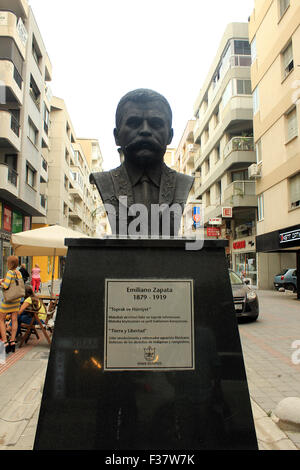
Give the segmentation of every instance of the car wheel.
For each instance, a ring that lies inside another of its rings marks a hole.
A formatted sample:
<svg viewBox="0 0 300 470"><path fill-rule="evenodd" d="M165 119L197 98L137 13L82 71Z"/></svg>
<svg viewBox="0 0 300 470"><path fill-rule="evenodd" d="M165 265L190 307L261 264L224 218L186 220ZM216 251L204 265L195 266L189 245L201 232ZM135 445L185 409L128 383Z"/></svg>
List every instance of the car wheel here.
<svg viewBox="0 0 300 470"><path fill-rule="evenodd" d="M285 290L291 290L294 294L295 290L295 286L292 284L287 284L285 288L287 289Z"/></svg>

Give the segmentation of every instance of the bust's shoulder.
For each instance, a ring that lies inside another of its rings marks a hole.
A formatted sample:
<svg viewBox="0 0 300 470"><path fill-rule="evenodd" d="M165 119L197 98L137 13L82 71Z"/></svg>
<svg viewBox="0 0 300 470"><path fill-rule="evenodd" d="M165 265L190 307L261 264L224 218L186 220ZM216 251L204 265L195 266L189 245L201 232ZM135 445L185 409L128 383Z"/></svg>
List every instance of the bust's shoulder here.
<svg viewBox="0 0 300 470"><path fill-rule="evenodd" d="M89 180L91 184L97 184L97 182L102 180L103 181L108 180L114 177L121 171L122 171L123 164L120 166L110 170L101 172L91 173L89 177Z"/></svg>
<svg viewBox="0 0 300 470"><path fill-rule="evenodd" d="M163 170L164 171L170 175L176 177L176 182L180 184L192 184L194 181L194 177L177 171L169 167L165 164L164 163Z"/></svg>

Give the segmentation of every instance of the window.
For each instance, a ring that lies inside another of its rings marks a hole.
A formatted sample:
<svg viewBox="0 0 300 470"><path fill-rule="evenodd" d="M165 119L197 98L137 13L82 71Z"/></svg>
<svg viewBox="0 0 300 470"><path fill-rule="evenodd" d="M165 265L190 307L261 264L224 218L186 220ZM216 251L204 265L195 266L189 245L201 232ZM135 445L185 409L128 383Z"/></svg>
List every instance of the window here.
<svg viewBox="0 0 300 470"><path fill-rule="evenodd" d="M257 86L253 92L253 113L256 114L258 112L259 108L259 90Z"/></svg>
<svg viewBox="0 0 300 470"><path fill-rule="evenodd" d="M262 221L264 218L264 194L262 194L258 196L258 221Z"/></svg>
<svg viewBox="0 0 300 470"><path fill-rule="evenodd" d="M26 183L30 186L34 188L35 184L35 180L36 172L37 171L33 170L27 163L26 168Z"/></svg>
<svg viewBox="0 0 300 470"><path fill-rule="evenodd" d="M215 149L215 163L219 161L220 159L220 144L219 144L215 147L214 151Z"/></svg>
<svg viewBox="0 0 300 470"><path fill-rule="evenodd" d="M31 120L29 118L28 123L28 136L31 141L34 145L37 145L38 139L38 131Z"/></svg>
<svg viewBox="0 0 300 470"><path fill-rule="evenodd" d="M232 81L230 81L226 87L222 98L223 106L224 107L226 106L232 96Z"/></svg>
<svg viewBox="0 0 300 470"><path fill-rule="evenodd" d="M262 157L261 144L261 140L259 140L256 144L256 156L257 164L262 163Z"/></svg>
<svg viewBox="0 0 300 470"><path fill-rule="evenodd" d="M206 161L206 175L209 174L210 170L210 157L209 155Z"/></svg>
<svg viewBox="0 0 300 470"><path fill-rule="evenodd" d="M287 142L294 138L294 137L298 136L298 126L297 113L296 108L294 108L286 115L287 129Z"/></svg>
<svg viewBox="0 0 300 470"><path fill-rule="evenodd" d="M244 40L234 40L234 54L241 55L251 55L251 51L249 42Z"/></svg>
<svg viewBox="0 0 300 470"><path fill-rule="evenodd" d="M282 53L283 74L283 78L285 78L294 68L293 53L292 42L291 42Z"/></svg>
<svg viewBox="0 0 300 470"><path fill-rule="evenodd" d="M30 95L33 100L38 108L39 108L40 102L40 91L37 86L31 74L30 79Z"/></svg>
<svg viewBox="0 0 300 470"><path fill-rule="evenodd" d="M206 193L206 207L210 206L211 205L210 198L210 191L209 189Z"/></svg>
<svg viewBox="0 0 300 470"><path fill-rule="evenodd" d="M248 180L248 170L240 170L238 171L232 172L232 182L237 181L243 181Z"/></svg>
<svg viewBox="0 0 300 470"><path fill-rule="evenodd" d="M36 40L34 36L33 35L32 48L32 54L38 66L39 66L42 56L42 55L39 48Z"/></svg>
<svg viewBox="0 0 300 470"><path fill-rule="evenodd" d="M252 41L251 44L251 60L253 64L257 57L256 37L257 36L255 36Z"/></svg>
<svg viewBox="0 0 300 470"><path fill-rule="evenodd" d="M281 18L289 6L290 4L290 0L279 0L279 6L280 14L280 18Z"/></svg>
<svg viewBox="0 0 300 470"><path fill-rule="evenodd" d="M237 94L243 94L250 95L252 94L251 87L251 80L243 80L237 79L236 82Z"/></svg>
<svg viewBox="0 0 300 470"><path fill-rule="evenodd" d="M289 182L290 196L290 200L291 208L293 208L300 207L300 173L299 173L294 176L295 177L290 178Z"/></svg>
<svg viewBox="0 0 300 470"><path fill-rule="evenodd" d="M50 120L50 114L48 109L45 103L44 104L44 117L43 115L44 121L44 129L47 135L48 135L49 126Z"/></svg>

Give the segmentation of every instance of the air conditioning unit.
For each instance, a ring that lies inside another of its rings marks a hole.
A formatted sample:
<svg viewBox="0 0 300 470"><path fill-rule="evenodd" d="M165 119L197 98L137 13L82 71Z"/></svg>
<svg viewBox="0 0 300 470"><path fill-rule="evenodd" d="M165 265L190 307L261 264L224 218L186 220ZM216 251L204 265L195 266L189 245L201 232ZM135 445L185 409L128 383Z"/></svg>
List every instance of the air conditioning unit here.
<svg viewBox="0 0 300 470"><path fill-rule="evenodd" d="M256 164L253 164L248 167L248 175L250 179L256 179L261 177L261 167Z"/></svg>

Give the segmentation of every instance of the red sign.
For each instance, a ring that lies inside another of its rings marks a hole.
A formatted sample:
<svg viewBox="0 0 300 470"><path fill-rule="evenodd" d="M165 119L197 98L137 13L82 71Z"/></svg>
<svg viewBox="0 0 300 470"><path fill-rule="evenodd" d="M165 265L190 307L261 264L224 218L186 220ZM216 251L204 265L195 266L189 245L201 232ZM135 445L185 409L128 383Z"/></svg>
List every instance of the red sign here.
<svg viewBox="0 0 300 470"><path fill-rule="evenodd" d="M217 237L221 236L221 229L217 227L207 227L207 236L210 237Z"/></svg>
<svg viewBox="0 0 300 470"><path fill-rule="evenodd" d="M233 249L242 249L246 248L246 241L244 240L236 242L233 243Z"/></svg>
<svg viewBox="0 0 300 470"><path fill-rule="evenodd" d="M222 210L222 216L223 218L227 217L228 218L232 218L232 207L223 207Z"/></svg>
<svg viewBox="0 0 300 470"><path fill-rule="evenodd" d="M4 206L3 223L3 229L9 232L11 232L12 228L12 212L10 208L6 206Z"/></svg>

